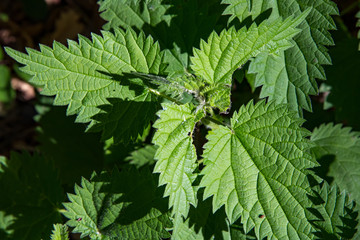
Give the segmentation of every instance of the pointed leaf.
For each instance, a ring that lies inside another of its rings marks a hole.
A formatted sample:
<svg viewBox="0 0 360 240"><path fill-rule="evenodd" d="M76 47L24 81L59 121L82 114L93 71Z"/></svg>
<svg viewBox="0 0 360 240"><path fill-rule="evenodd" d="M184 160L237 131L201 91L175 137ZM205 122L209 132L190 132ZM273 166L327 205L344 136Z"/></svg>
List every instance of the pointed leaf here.
<svg viewBox="0 0 360 240"><path fill-rule="evenodd" d="M140 87L135 89L120 74L131 71L158 74L162 57L158 44L153 42L151 37L146 38L141 32L138 36L133 30L124 31L116 29L114 34L104 31L101 36L93 34L92 41L81 36L79 38L79 43L68 41L68 48L54 41L53 49L40 44L40 52L31 49L27 49L28 54L24 54L9 48L5 49L9 55L26 66L21 69L32 76L31 82L42 87L42 95L56 95L54 105L68 105L67 114L78 114L77 122L92 122L92 125L101 122L103 118L93 119L95 115L105 113L98 107L109 104L109 97L129 101L136 101L136 97L147 93L146 89ZM132 130L124 136L135 139L143 129L135 129L131 125L121 127ZM118 119L122 118L124 113L122 108L111 109ZM109 138L109 124L105 118L105 136ZM147 127L150 119L145 117L146 124L143 128ZM115 128L110 132L114 135ZM139 109L145 109L142 105ZM121 140L128 141L128 138Z"/></svg>
<svg viewBox="0 0 360 240"><path fill-rule="evenodd" d="M304 121L296 117L296 113L290 111L286 105L267 104L263 101L255 105L251 102L245 107L240 108L239 112L234 114L231 120L231 129L222 126L208 134L208 142L204 147L204 161L205 167L202 171L203 176L200 186L205 187L204 199L213 195L213 210L217 209L224 205L228 217L232 224L240 217L246 233L254 227L257 238L262 239L266 236L270 239L310 239L311 226L305 216L305 209L309 206L309 201L306 195L311 190L306 175L306 169L315 166L315 162L307 151L310 145L306 138L309 133L299 126Z"/></svg>
<svg viewBox="0 0 360 240"><path fill-rule="evenodd" d="M322 162L324 166L328 166L328 170L326 177L333 179L340 188L345 190L350 194L351 199L358 200L360 199L360 174L359 176L360 168L360 134L357 132L352 132L350 127L345 127L343 128L341 124L336 125L330 124L322 125L314 130L311 139L316 145L312 150L318 160Z"/></svg>
<svg viewBox="0 0 360 240"><path fill-rule="evenodd" d="M214 213L212 211L212 200L213 199L209 198L204 201L203 196L204 189L199 189L198 194L198 205L195 207L191 207L190 209L188 218L184 220L182 218L178 219L174 218L173 220L174 224L174 228L172 232L172 239L189 239L187 240L196 239L230 239L229 224L224 208L220 209Z"/></svg>
<svg viewBox="0 0 360 240"><path fill-rule="evenodd" d="M73 232L81 233L81 237L89 236L92 239L111 239L115 236L120 239L157 239L169 237L169 233L164 229L172 226L166 209L166 203L161 197L161 193L157 192L157 184L149 170L144 168L140 171L133 169L125 170L120 173L115 169L111 175L104 172L99 175L93 175L90 182L84 178L80 186L75 185L75 194L68 194L70 202L63 204L67 210L64 214L70 220L66 223L71 227L75 227Z"/></svg>
<svg viewBox="0 0 360 240"><path fill-rule="evenodd" d="M183 105L167 104L163 104L163 109L158 113L159 119L155 122L154 127L158 129L154 136L153 141L158 147L155 157L157 161L155 167L154 172L160 173L159 182L160 186L166 184L164 196L169 196L169 207L172 207L172 215L176 214L186 217L188 213L191 204L197 206L196 188L192 185L196 177L194 171L197 165L196 163L197 157L195 147L192 143L192 133L196 123L203 116L203 112L195 113L193 107L189 104Z"/></svg>
<svg viewBox="0 0 360 240"><path fill-rule="evenodd" d="M230 107L230 88L225 89L225 86L231 86L232 80L232 75L237 68L241 68L247 61L261 53L267 52L274 54L279 54L279 52L293 46L289 40L299 32L295 27L301 23L305 17L307 12L295 19L289 18L284 21L277 19L273 21L266 21L257 26L254 23L248 30L244 27L237 32L234 27L223 31L218 36L214 31L210 36L207 42L202 41L199 49L194 49L194 57L191 58L192 65L191 66L195 73L210 85L219 85L222 89L221 94L210 97L209 101L212 107L216 107L223 111Z"/></svg>
<svg viewBox="0 0 360 240"><path fill-rule="evenodd" d="M51 236L51 240L69 240L68 231L68 229L66 225L58 224L54 224L54 229Z"/></svg>
<svg viewBox="0 0 360 240"><path fill-rule="evenodd" d="M164 52L164 61L169 64L165 71L170 75L181 75L185 73L189 70L189 58L192 52L193 47L198 47L200 40L208 37L215 27L222 13L224 6L217 0L207 0L209 1L197 0L188 1L178 0L169 1L159 0L142 1L134 0L122 0L118 1L106 0L100 2L100 11L103 11L101 16L109 22L103 27L106 29L115 28L120 26L124 28L136 28L153 37L159 42Z"/></svg>
<svg viewBox="0 0 360 240"><path fill-rule="evenodd" d="M241 21L250 16L254 19L262 13L269 9L272 9L270 18L295 16L299 16L304 12L310 10L310 14L306 18L304 22L297 27L303 31L294 38L294 47L289 49L277 56L273 56L264 54L257 57L250 65L249 72L256 74L255 86L262 86L261 97L268 97L278 103L289 103L292 109L298 111L302 112L302 108L311 112L311 103L309 95L317 94L318 90L317 84L314 78L325 79L325 75L324 70L321 65L331 63L330 57L325 47L327 45L333 45L333 41L328 30L334 30L336 26L330 15L338 15L336 4L329 0L283 1L266 1L262 0L258 1L253 1L251 12L245 6L248 0L223 0L222 3L229 4L224 14L230 14L232 19L236 17Z"/></svg>
<svg viewBox="0 0 360 240"><path fill-rule="evenodd" d="M194 57L191 58L192 65L191 66L195 73L210 84L221 82L221 83L231 85L231 77L234 71L239 68L251 58L256 56L262 52L276 53L293 45L288 41L300 31L294 27L300 24L306 15L306 13L295 19L289 18L283 21L280 18L273 21L266 21L257 26L254 23L249 29L243 28L238 31L234 28L222 31L218 36L214 31L206 42L202 41L199 49L194 49Z"/></svg>
<svg viewBox="0 0 360 240"><path fill-rule="evenodd" d="M323 187L317 186L315 190L318 196L315 201L319 201L319 204L315 204L311 211L312 212L316 211L319 217L312 220L312 222L317 231L315 234L318 238L323 239L352 239L355 232L357 231L356 226L358 223L355 219L358 213L354 212L355 203L349 200L349 197L344 190L342 193L337 186L331 186L325 181L322 186Z"/></svg>
<svg viewBox="0 0 360 240"><path fill-rule="evenodd" d="M156 26L158 24L163 21L169 23L171 16L165 14L170 5L166 4L162 4L162 0L138 1L140 0L121 0L117 1L109 0L106 0L99 2L100 7L98 12L103 12L99 15L108 22L102 27L107 30L113 28L120 27L126 28L131 27L135 27L141 30L144 25Z"/></svg>

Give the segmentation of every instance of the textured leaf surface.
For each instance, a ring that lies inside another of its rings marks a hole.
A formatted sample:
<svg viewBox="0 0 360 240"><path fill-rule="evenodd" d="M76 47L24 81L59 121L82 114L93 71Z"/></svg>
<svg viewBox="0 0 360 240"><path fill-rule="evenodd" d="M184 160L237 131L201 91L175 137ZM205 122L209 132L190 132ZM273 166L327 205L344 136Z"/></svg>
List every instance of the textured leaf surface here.
<svg viewBox="0 0 360 240"><path fill-rule="evenodd" d="M224 208L222 208L214 213L212 213L212 204L211 198L204 200L203 197L204 188L198 190L198 205L195 207L191 206L188 217L184 222L182 218L178 224L176 218L172 221L175 223L174 228L172 232L172 239L206 239L204 240L213 239L230 239L229 224Z"/></svg>
<svg viewBox="0 0 360 240"><path fill-rule="evenodd" d="M67 223L70 227L75 227L73 232L80 232L82 237L88 236L92 239L113 239L114 236L121 239L157 239L169 237L169 233L164 229L172 226L167 212L167 205L165 200L161 198L161 193L157 192L157 184L151 173L147 168L140 171L133 169L119 171L115 170L110 174L104 172L99 175L93 175L90 182L84 178L80 186L75 186L75 194L68 194L70 202L64 204L67 211L64 215L70 219Z"/></svg>
<svg viewBox="0 0 360 240"><path fill-rule="evenodd" d="M297 16L310 9L310 13L304 22L298 26L303 31L294 38L294 47L289 49L277 56L263 54L258 56L250 65L249 72L257 74L255 86L262 86L261 97L269 97L269 100L274 100L278 103L289 103L292 109L301 112L301 109L311 110L311 102L309 96L316 94L318 90L315 78L321 79L325 79L325 74L321 65L331 63L330 57L324 45L333 45L332 37L328 31L336 28L335 24L330 15L338 14L336 4L329 0L283 1L279 0L273 1L252 1L251 12L247 6L247 0L223 0L222 3L229 4L224 14L230 14L232 19L236 17L241 21L250 16L254 19L265 11L271 8L272 10L270 18Z"/></svg>
<svg viewBox="0 0 360 240"><path fill-rule="evenodd" d="M68 231L68 229L66 225L58 224L54 224L54 229L51 236L51 240L69 240Z"/></svg>
<svg viewBox="0 0 360 240"><path fill-rule="evenodd" d="M326 176L332 178L340 188L346 190L352 199L359 200L360 198L360 174L359 176L360 168L360 134L357 132L351 132L351 128L347 127L342 128L342 125L327 124L315 129L310 139L317 145L312 149L317 159L321 160L321 159L330 161L324 163L329 166L328 172Z"/></svg>
<svg viewBox="0 0 360 240"><path fill-rule="evenodd" d="M356 226L358 222L355 219L358 213L354 212L355 204L354 202L350 201L348 196L345 191L341 192L337 186L329 186L328 183L324 182L322 187L317 186L315 191L317 192L318 196L316 200L320 202L311 209L313 213L317 213L318 219L311 220L317 231L315 234L319 239L351 239L356 231Z"/></svg>
<svg viewBox="0 0 360 240"><path fill-rule="evenodd" d="M139 29L142 29L144 25L156 26L158 24L163 21L169 23L171 16L165 14L170 5L165 4L161 4L163 0L138 1L140 0L122 0L118 1L108 0L99 1L100 8L99 9L102 18L108 21L103 27L104 29L108 30L115 27L121 27L125 28L130 27L135 27Z"/></svg>
<svg viewBox="0 0 360 240"><path fill-rule="evenodd" d="M145 38L143 33L138 35L133 31L129 30L125 32L117 29L114 35L109 32L102 32L102 36L92 34L92 41L81 36L79 38L79 43L68 41L68 48L54 41L53 49L40 44L40 52L31 49L27 49L28 54L24 54L8 48L7 53L16 60L26 66L21 70L33 76L30 82L43 87L42 94L47 95L56 95L54 105L68 105L67 114L78 114L77 122L88 122L92 121L92 125L102 121L102 118L93 120L94 116L104 113L99 106L110 104L108 98L139 102L135 98L148 94L146 89L134 89L120 74L132 71L158 74L162 57L158 44L154 43L151 37ZM123 128L128 130L125 136L135 139L143 129L131 128L134 121L127 121L129 126L123 124ZM105 137L109 136L109 130L114 124L109 120L105 119ZM127 108L120 108L112 109L112 113L118 113L117 118L121 118ZM142 115L138 120L147 122L143 128L147 127L150 120ZM147 113L148 109L147 103L150 102L145 100L145 104L138 107ZM117 129L112 128L113 132ZM116 78L113 76L121 76ZM122 139L127 141L130 139Z"/></svg>
<svg viewBox="0 0 360 240"><path fill-rule="evenodd" d="M158 147L155 157L157 161L155 167L154 172L160 173L159 181L159 185L166 185L164 196L169 196L169 207L172 207L172 214L178 214L186 217L188 213L191 204L197 206L196 188L192 185L196 177L194 171L197 165L196 163L197 157L195 147L192 143L192 132L197 121L202 117L201 113L195 114L190 104L183 105L167 104L163 104L163 109L158 113L159 119L155 122L154 127L158 129L154 136L153 141Z"/></svg>
<svg viewBox="0 0 360 240"><path fill-rule="evenodd" d="M4 239L17 239L21 240L44 239L48 239L50 235L53 224L61 221L61 216L59 211L63 197L63 192L59 181L57 177L57 172L50 163L38 155L31 156L28 154L12 153L10 159L0 162L0 225L5 225L5 233L0 229L0 236L5 235Z"/></svg>
<svg viewBox="0 0 360 240"><path fill-rule="evenodd" d="M206 42L202 41L199 49L194 49L194 55L191 59L192 64L191 67L198 76L202 78L210 85L219 85L219 87L231 86L232 80L232 75L236 69L241 67L250 59L263 52L273 53L273 54L286 49L292 46L289 40L298 33L296 26L301 23L305 15L303 15L295 19L288 18L284 21L277 19L273 21L266 21L257 26L254 23L248 30L244 27L238 31L234 28L222 31L218 36L214 31ZM221 93L222 97L217 96L215 100L209 100L212 107L217 107L222 111L226 110L230 105L230 88L226 89L222 89ZM219 92L216 88L214 92ZM216 105L217 102L221 104ZM226 102L228 105L224 106Z"/></svg>
<svg viewBox="0 0 360 240"><path fill-rule="evenodd" d="M100 2L100 10L104 12L100 15L109 22L103 27L106 29L117 27L130 28L128 27L136 28L143 31L147 34L153 36L155 40L159 41L164 53L165 62L169 64L165 71L171 75L183 74L189 70L189 58L192 52L193 47L197 47L201 39L207 38L214 29L221 16L224 6L220 5L220 2L216 0L210 0L206 1L198 0L187 1L179 0L168 1L160 0L141 1L137 0L126 0L116 1L106 0Z"/></svg>
<svg viewBox="0 0 360 240"><path fill-rule="evenodd" d="M255 227L255 233L260 240L266 236L270 239L310 239L311 226L305 216L305 209L310 205L306 195L311 190L306 177L306 169L317 165L308 152L309 142L304 137L309 134L299 126L304 121L296 117L294 112L290 111L286 105L267 104L263 101L255 105L251 102L245 107L240 108L239 112L234 114L231 120L231 129L222 126L208 134L208 142L204 147L204 161L205 167L202 171L203 176L200 186L205 187L204 199L213 195L213 210L217 209L224 205L228 217L232 223L240 217L246 233Z"/></svg>

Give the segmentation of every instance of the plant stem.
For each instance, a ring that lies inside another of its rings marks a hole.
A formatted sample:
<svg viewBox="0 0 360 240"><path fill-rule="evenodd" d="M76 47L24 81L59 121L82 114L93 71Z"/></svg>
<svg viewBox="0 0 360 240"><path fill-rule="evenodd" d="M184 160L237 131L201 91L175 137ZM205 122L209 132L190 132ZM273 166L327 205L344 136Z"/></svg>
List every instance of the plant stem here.
<svg viewBox="0 0 360 240"><path fill-rule="evenodd" d="M179 105L182 105L182 103L175 99L154 89L150 88L148 88L149 91L154 94L158 96L162 97ZM216 124L221 125L227 127L231 129L231 126L214 118L210 116L207 116L204 118Z"/></svg>
<svg viewBox="0 0 360 240"><path fill-rule="evenodd" d="M210 121L216 124L227 127L231 129L231 126L230 125L220 121L210 116L206 116L205 119Z"/></svg>
<svg viewBox="0 0 360 240"><path fill-rule="evenodd" d="M183 104L182 103L175 99L171 97L156 90L151 88L148 88L148 90L152 93L156 95L164 98L175 103L179 105Z"/></svg>

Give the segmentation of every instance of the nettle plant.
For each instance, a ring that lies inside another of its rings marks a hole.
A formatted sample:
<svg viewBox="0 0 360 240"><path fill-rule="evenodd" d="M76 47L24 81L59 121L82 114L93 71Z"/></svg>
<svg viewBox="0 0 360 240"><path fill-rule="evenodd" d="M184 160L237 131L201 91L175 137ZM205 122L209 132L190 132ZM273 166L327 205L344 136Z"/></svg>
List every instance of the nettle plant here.
<svg viewBox="0 0 360 240"><path fill-rule="evenodd" d="M10 229L7 236L19 239L45 238L53 224L65 221L67 225L55 225L52 239L68 239L68 225L72 233L81 233L81 238L102 239L312 239L350 239L356 234L356 206L353 201L359 193L341 181L328 184L313 172L320 166L316 159L329 154L338 154L341 159L359 160L359 150L344 156L349 149L359 147L359 135L339 125L323 125L312 133L301 126L304 122L303 110L312 111L310 96L318 93L317 79L326 79L322 65L332 63L325 47L334 44L329 31L336 28L331 16L338 14L337 6L329 0L264 1L238 0L208 1L104 0L99 2L102 17L108 21L100 35L92 34L91 40L79 35L79 42L68 41L67 47L55 41L52 48L40 44L40 52L29 48L25 54L6 47L6 53L24 66L22 70L33 77L30 82L42 88L42 95L55 96L54 105L67 105L67 115L77 115L76 122L89 123L86 130L100 132L107 149L116 149L118 144L139 142L144 146L134 151L129 158L131 162L92 175L89 179L83 178L65 203L56 171L41 155L13 154L12 159L3 161L2 172L18 162L46 170L28 178L28 182L18 179L19 184L24 187L33 177L41 197L35 204L51 203L44 222L34 222L30 230L16 223L27 218L14 214L8 218ZM231 97L235 77L239 83L245 78L253 88L261 87L260 96L236 109L230 107L238 105ZM336 186L353 193L352 198ZM3 178L14 176L14 172L3 175ZM343 146L337 141L351 143ZM1 213L6 220L7 210Z"/></svg>

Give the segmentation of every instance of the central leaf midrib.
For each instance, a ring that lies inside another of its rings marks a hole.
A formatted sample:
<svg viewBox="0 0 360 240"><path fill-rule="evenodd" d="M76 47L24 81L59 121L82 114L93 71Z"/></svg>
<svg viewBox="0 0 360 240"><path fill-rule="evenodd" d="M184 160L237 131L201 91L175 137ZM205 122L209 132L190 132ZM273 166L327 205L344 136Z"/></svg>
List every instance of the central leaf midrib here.
<svg viewBox="0 0 360 240"><path fill-rule="evenodd" d="M266 184L268 185L271 190L272 194L276 200L278 204L278 206L280 206L283 213L286 218L288 223L294 228L292 229L296 229L297 228L293 225L292 221L289 220L287 212L284 209L284 208L274 192L274 190L268 180L267 175L261 172L259 167L255 161L253 161L253 159L252 155L245 146L247 146L243 140L241 134L240 137L236 131L235 134L235 135L238 140L239 140L240 144L241 144L254 165L257 169L259 174L261 174L264 178L266 180ZM297 202L301 207L303 206L298 202L298 200L290 193L292 192L288 191L291 195ZM270 226L274 225L275 223L270 224L271 221L268 220L272 218L267 218L267 222L268 221ZM258 197L257 203L258 202L261 204ZM262 205L261 207L265 212L265 210ZM275 235L274 231L271 232ZM286 187L285 187L286 189L288 188ZM272 229L274 228L272 227L271 227Z"/></svg>

